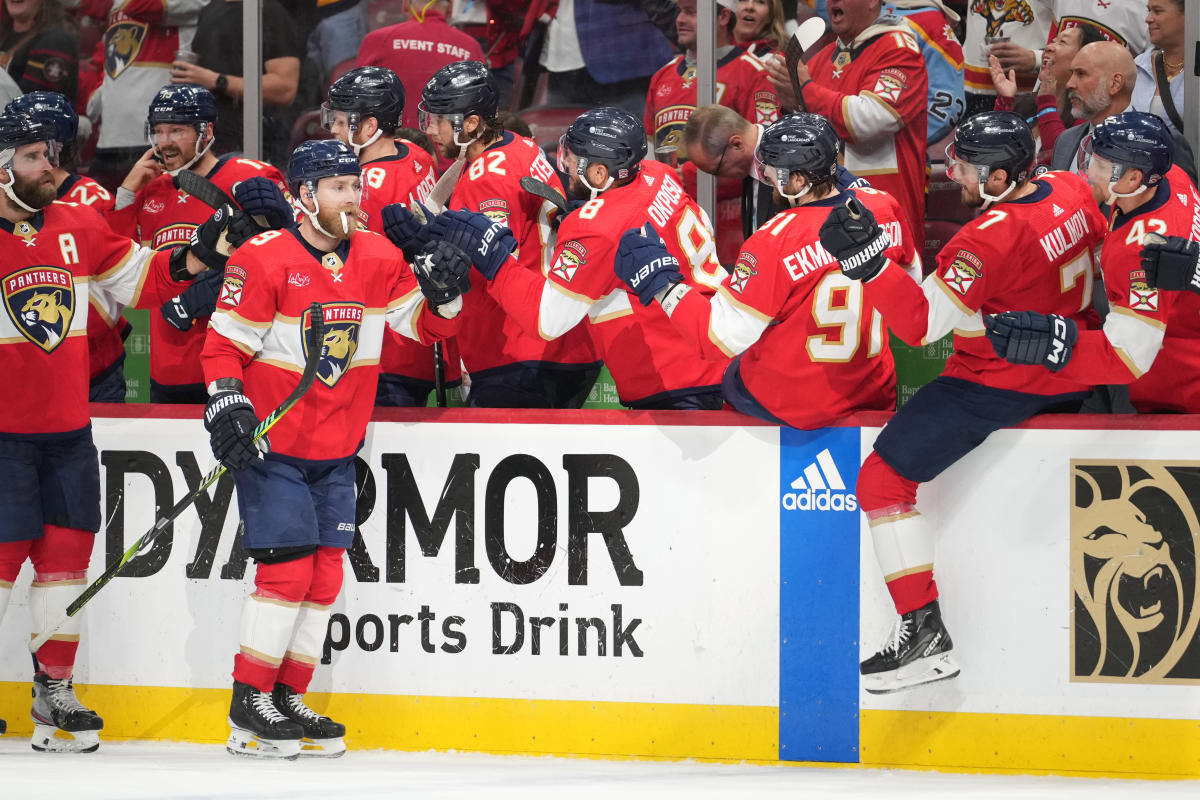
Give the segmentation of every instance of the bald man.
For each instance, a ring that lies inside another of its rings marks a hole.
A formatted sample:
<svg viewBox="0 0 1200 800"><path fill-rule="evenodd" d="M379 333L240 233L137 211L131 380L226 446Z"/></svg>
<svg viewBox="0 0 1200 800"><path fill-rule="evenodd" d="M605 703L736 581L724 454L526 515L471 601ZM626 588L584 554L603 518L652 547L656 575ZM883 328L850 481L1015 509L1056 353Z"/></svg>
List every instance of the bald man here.
<svg viewBox="0 0 1200 800"><path fill-rule="evenodd" d="M1089 44L1080 49L1072 61L1070 75L1066 86L1068 100L1074 118L1085 121L1064 133L1055 142L1050 169L1072 171L1085 177L1084 153L1091 139L1093 127L1103 120L1128 110L1137 76L1133 58L1125 47L1113 41L1102 41ZM1196 167L1192 152L1185 139L1176 136L1176 162L1196 183Z"/></svg>

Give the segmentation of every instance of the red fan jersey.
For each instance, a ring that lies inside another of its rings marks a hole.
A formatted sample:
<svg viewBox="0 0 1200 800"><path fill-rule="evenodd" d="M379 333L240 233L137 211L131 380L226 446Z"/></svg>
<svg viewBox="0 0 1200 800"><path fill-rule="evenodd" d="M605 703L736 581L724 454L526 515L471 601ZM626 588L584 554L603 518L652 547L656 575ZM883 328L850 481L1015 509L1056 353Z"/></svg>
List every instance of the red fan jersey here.
<svg viewBox="0 0 1200 800"><path fill-rule="evenodd" d="M868 298L880 308L891 331L912 345L935 341L953 329L955 349L942 374L1000 389L1047 395L1088 390L1092 383L1051 372L1040 365L1016 365L999 358L987 338L982 316L1012 310L1028 310L1071 317L1084 329L1098 326L1092 304L1095 253L1107 227L1086 181L1071 173L1049 172L1033 182L1033 192L1021 198L996 204L968 223L940 251L936 270L918 287L891 263L867 285Z"/></svg>
<svg viewBox="0 0 1200 800"><path fill-rule="evenodd" d="M910 231L922 231L925 216L928 78L925 63L911 30L903 25L876 24L868 28L845 48L836 40L818 53L807 65L813 80L801 89L806 109L829 119L845 143L845 168L896 198L903 210Z"/></svg>
<svg viewBox="0 0 1200 800"><path fill-rule="evenodd" d="M685 194L672 169L645 159L638 174L627 184L610 189L566 217L560 226L548 281L528 269L514 269L512 264L500 270L489 288L507 312L548 341L572 329L586 316L593 342L615 380L621 401L626 404L691 393L693 389L719 387L728 358L704 359L698 347L675 328L657 303L645 307L615 274L613 266L620 238L626 231L650 221L680 263L686 281L706 295L713 293L725 273L716 260L711 231L701 209Z"/></svg>
<svg viewBox="0 0 1200 800"><path fill-rule="evenodd" d="M554 208L549 202L522 189L519 184L520 177L530 176L563 193L561 181L534 140L505 131L501 139L487 148L464 168L448 204L449 208L479 212L504 223L512 230L518 244L517 265L543 279L548 269L546 249L550 239L549 213ZM591 364L599 360L582 321L550 341L527 331L485 291L472 291L464 296L463 320L457 338L460 353L468 372L474 375L520 363L539 362L553 364Z"/></svg>
<svg viewBox="0 0 1200 800"><path fill-rule="evenodd" d="M37 434L76 431L88 425L89 354L86 334L89 316L89 295L99 297L102 305L156 306L180 291L183 285L169 279L169 253L155 253L114 232L94 210L56 201L25 222L0 221L0 250L3 266L0 270L5 312L0 315L0 345L9 374L20 381L20 386L3 394L0 428L4 434Z"/></svg>
<svg viewBox="0 0 1200 800"><path fill-rule="evenodd" d="M174 187L171 176L164 173L142 188L130 206L110 212L108 218L114 229L157 250L169 249L189 242L192 231L213 214L213 208L185 191ZM165 386L203 385L200 355L207 327L207 319L198 319L189 331L180 331L171 325L158 312L150 315L150 376L153 383ZM265 177L275 181L286 191L282 175L271 165L250 159L223 155L206 178L232 198L234 184L251 177Z"/></svg>
<svg viewBox="0 0 1200 800"><path fill-rule="evenodd" d="M320 253L304 242L298 230L264 232L243 245L230 258L202 358L205 379L239 378L260 417L269 413L295 388L307 356L308 306L317 301L323 308L325 327L316 382L299 403L269 432L273 452L314 461L351 456L361 444L374 403L385 326L426 343L453 333L458 323L435 316L427 307L409 266L386 237L361 230L331 253Z"/></svg>
<svg viewBox="0 0 1200 800"><path fill-rule="evenodd" d="M433 156L413 143L401 139L396 141L396 154L371 161L363 165L363 194L360 206L360 220L367 229L383 234L382 208L393 203L402 203L409 207L418 202L424 202L436 183L437 174ZM384 334L381 362L381 372L429 382L435 381L435 361L432 344L422 344L388 329ZM461 373L457 348L452 338L445 343L444 354L447 381L459 381Z"/></svg>
<svg viewBox="0 0 1200 800"><path fill-rule="evenodd" d="M1200 412L1200 297L1190 292L1162 291L1148 286L1139 256L1147 233L1200 240L1200 196L1185 175L1180 182L1170 173L1159 184L1151 199L1131 213L1114 212L1110 232L1105 238L1100 262L1110 309L1102 330L1081 331L1070 360L1058 374L1091 383L1130 384L1130 399L1139 411Z"/></svg>
<svg viewBox="0 0 1200 800"><path fill-rule="evenodd" d="M686 293L671 312L671 322L703 347L715 348L726 356L742 355L738 371L748 391L773 415L794 427L808 429L823 427L848 414L862 410L894 410L896 397L896 374L883 319L867 297L861 282L844 277L836 259L821 246L818 234L832 207L846 203L848 193L857 196L894 241L887 254L892 260L919 274L919 261L912 242L906 238L897 201L884 193L868 189L858 189L781 212L746 241L731 273L725 277L711 302L694 292Z"/></svg>
<svg viewBox="0 0 1200 800"><path fill-rule="evenodd" d="M683 141L684 126L697 104L696 66L687 62L685 56L679 55L662 67L651 79L644 115L644 125L647 136L654 142L655 148L675 147L681 160L686 157ZM765 125L775 121L779 114L779 100L761 61L740 47L733 47L717 64L715 97L717 103L732 109L751 122Z"/></svg>

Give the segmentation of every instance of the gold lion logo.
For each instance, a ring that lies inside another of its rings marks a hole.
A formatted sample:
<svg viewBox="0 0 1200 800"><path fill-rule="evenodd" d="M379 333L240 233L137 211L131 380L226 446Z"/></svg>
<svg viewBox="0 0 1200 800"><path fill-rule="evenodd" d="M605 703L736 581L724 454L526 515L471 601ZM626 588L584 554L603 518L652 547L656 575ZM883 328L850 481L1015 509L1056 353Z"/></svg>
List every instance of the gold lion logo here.
<svg viewBox="0 0 1200 800"><path fill-rule="evenodd" d="M1200 463L1133 462L1072 463L1074 489L1071 516L1071 580L1074 608L1071 679L1161 683L1176 682L1200 683L1200 640L1196 636L1200 618L1196 603L1200 593L1196 555L1200 542Z"/></svg>
<svg viewBox="0 0 1200 800"><path fill-rule="evenodd" d="M126 20L112 25L105 31L105 70L109 77L115 78L136 60L147 33L147 24Z"/></svg>
<svg viewBox="0 0 1200 800"><path fill-rule="evenodd" d="M53 350L66 334L69 329L72 312L70 306L64 303L62 290L34 292L24 304L21 310L21 319L28 330L44 344L47 350Z"/></svg>
<svg viewBox="0 0 1200 800"><path fill-rule="evenodd" d="M6 310L14 325L27 340L37 345L48 353L53 351L69 336L76 309L76 301L72 274L63 268L41 265L22 269L3 277L3 297Z"/></svg>
<svg viewBox="0 0 1200 800"><path fill-rule="evenodd" d="M1026 0L972 0L970 11L983 17L986 23L985 36L990 37L999 36L1001 27L1006 23L1018 22L1025 26L1033 23L1034 17L1032 9Z"/></svg>
<svg viewBox="0 0 1200 800"><path fill-rule="evenodd" d="M352 330L347 326L334 328L325 332L322 343L321 356L321 362L317 375L329 386L334 386L345 372L357 348L357 326Z"/></svg>

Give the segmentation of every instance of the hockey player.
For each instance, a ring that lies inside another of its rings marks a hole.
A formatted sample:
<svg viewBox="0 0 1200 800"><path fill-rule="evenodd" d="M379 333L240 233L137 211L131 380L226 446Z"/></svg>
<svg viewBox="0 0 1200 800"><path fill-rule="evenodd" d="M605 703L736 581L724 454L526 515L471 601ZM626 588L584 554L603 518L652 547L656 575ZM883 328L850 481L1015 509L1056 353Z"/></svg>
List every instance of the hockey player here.
<svg viewBox="0 0 1200 800"><path fill-rule="evenodd" d="M184 169L204 177L229 196L235 184L255 176L268 178L283 186L282 176L274 166L234 155L216 156L210 152L216 115L216 103L210 91L197 85L171 84L163 87L150 104L146 125L147 137L151 146L128 174L117 193L114 211L107 217L115 229L159 251L187 242L193 229L213 212L212 207L173 184L173 177ZM199 359L206 328L220 285L220 276L214 273L190 288L189 292L165 303L160 313L150 315L150 370L152 403L203 403L207 398Z"/></svg>
<svg viewBox="0 0 1200 800"><path fill-rule="evenodd" d="M535 141L505 130L497 118L500 98L489 69L480 61L462 61L440 68L423 88L420 108L421 129L435 142L443 156L466 160L446 207L480 213L509 227L516 239L518 265L542 280L549 266L543 263L550 243L549 202L521 188L520 179L529 176L562 193L561 182ZM469 404L474 407L581 408L599 372L599 360L583 325L576 325L554 338L545 339L523 329L486 291L466 295L464 318L456 341L470 379Z"/></svg>
<svg viewBox="0 0 1200 800"><path fill-rule="evenodd" d="M0 420L0 599L2 617L23 562L28 558L35 568L29 603L35 636L58 619L87 582L87 569L101 519L98 458L91 434L88 406L88 350L85 337L91 294L103 297L100 305L157 305L205 267L186 247L155 253L113 232L93 209L55 202L56 190L50 159L52 132L26 115L10 113L0 116L0 278L7 313L0 315L0 339L6 373L20 378L20 390L5 393ZM34 750L93 751L99 744L100 715L78 703L71 680L79 641L81 614L74 617L37 650L33 691ZM196 236L216 267L214 222L201 224Z"/></svg>
<svg viewBox="0 0 1200 800"><path fill-rule="evenodd" d="M941 375L915 393L884 428L860 471L856 494L869 523L877 558L900 619L887 645L860 664L864 689L877 694L956 676L960 670L952 655L952 641L941 619L933 573L933 532L915 506L918 484L930 481L997 430L1049 410L1076 410L1090 388L1089 382L1062 376L1078 322L1097 323L1091 310L1094 254L1106 227L1087 184L1075 175L1051 172L1035 180L1029 177L1036 153L1032 134L1023 119L1009 112L987 112L960 124L946 158L952 178L961 184L964 204L984 212L966 225L941 249L936 270L919 287L886 256L887 234L876 224L871 210L853 201L832 211L820 234L822 245L838 259L846 276L864 282L867 298L879 308L891 331L912 345L935 341L954 330L954 351ZM998 358L987 340L982 315L1015 308L1032 309L1055 317L1042 365L1017 366Z"/></svg>
<svg viewBox="0 0 1200 800"><path fill-rule="evenodd" d="M586 201L562 221L548 277L520 267L511 254L517 244L504 225L479 214L448 210L430 224L430 235L446 238L471 254L476 267L490 282L488 289L503 308L529 332L551 341L587 319L592 340L614 379L622 405L637 409L720 409L720 383L728 358L704 359L698 347L672 326L662 308L628 289L613 270L623 232L649 221L665 241L666 249L684 266L683 280L705 295L711 295L725 274L715 257L711 230L701 210L684 192L672 169L645 158L647 144L638 119L623 109L605 107L583 113L568 129L559 144L560 170L570 176L569 192Z"/></svg>
<svg viewBox="0 0 1200 800"><path fill-rule="evenodd" d="M210 397L204 416L215 456L234 473L240 512L245 523L244 548L257 562L254 591L245 604L233 674L229 752L268 757L337 756L344 752L344 726L311 710L303 700L323 645L331 607L342 585L342 557L355 532L355 453L362 443L373 402L384 326L427 342L453 333L470 264L465 255L444 243L430 243L415 259L416 274L387 239L356 227L361 188L359 159L339 140L306 141L294 151L288 166L289 185L304 213L298 228L268 231L248 241L232 255L202 356ZM257 409L272 409L292 390L308 352L306 308L314 301L322 304L326 324L316 384L271 431L272 442L253 440Z"/></svg>
<svg viewBox="0 0 1200 800"><path fill-rule="evenodd" d="M1129 384L1130 401L1139 412L1167 411L1182 413L1200 413L1200 379L1194 366L1200 361L1200 298L1186 293L1160 291L1148 285L1139 255L1146 235L1191 237L1200 235L1200 197L1181 171L1172 181L1173 138L1162 119L1144 112L1128 111L1104 120L1094 127L1086 171L1096 202L1115 208L1102 251L1101 266L1110 309L1102 330L1080 330L1069 360L1059 372L1059 376L1095 384ZM1050 342L1055 320L1035 311L1004 313L986 318L988 336L1000 357L1017 364L1042 364L1041 351Z"/></svg>
<svg viewBox="0 0 1200 800"><path fill-rule="evenodd" d="M110 192L93 180L72 171L76 165L78 118L77 114L65 97L59 93L38 91L16 98L5 107L4 113L25 113L53 131L55 148L51 159L58 200L92 207L103 214L111 210L114 200ZM102 308L96 305L100 297L93 295L89 299L94 306L88 316L88 336L90 372L89 400L96 402L125 402L126 388L123 365L125 357L124 341L133 328L122 315L120 308Z"/></svg>
<svg viewBox="0 0 1200 800"><path fill-rule="evenodd" d="M424 150L396 136L405 106L405 91L393 70L384 67L366 66L352 69L333 82L322 110L322 124L337 138L349 144L358 156L363 169L364 187L359 213L362 226L379 234L383 231L382 208L397 201L409 207L425 200L436 183L437 174L433 157ZM385 334L376 404L383 406L425 406L436 384L434 348L388 330ZM451 384L459 380L459 358L454 339L445 342L445 365Z"/></svg>
<svg viewBox="0 0 1200 800"><path fill-rule="evenodd" d="M896 373L881 316L865 296L861 284L844 276L835 259L820 246L818 232L831 210L853 196L870 209L892 238L888 257L920 277L920 263L912 244L903 237L899 206L889 195L869 189L837 190L839 141L830 123L814 114L800 113L785 117L764 130L755 152L756 172L774 187L776 202L788 207L746 241L733 268L710 301L681 281L678 265L655 234L649 241L633 230L624 235L615 271L638 297L656 299L676 327L702 348L714 348L724 357L735 357L724 373L722 391L725 401L742 412L778 424L807 429L822 427L858 410L894 410L896 399Z"/></svg>

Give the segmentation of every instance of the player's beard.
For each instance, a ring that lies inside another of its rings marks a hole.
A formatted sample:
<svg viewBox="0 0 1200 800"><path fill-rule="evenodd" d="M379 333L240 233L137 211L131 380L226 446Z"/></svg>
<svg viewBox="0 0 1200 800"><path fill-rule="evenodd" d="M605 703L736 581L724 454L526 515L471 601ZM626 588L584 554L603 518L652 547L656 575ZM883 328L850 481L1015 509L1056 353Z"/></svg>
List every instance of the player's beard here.
<svg viewBox="0 0 1200 800"><path fill-rule="evenodd" d="M321 228L334 238L341 240L348 240L356 232L358 225L358 209L356 206L337 210L321 209L316 215ZM343 227L343 214L345 214L345 227Z"/></svg>
<svg viewBox="0 0 1200 800"><path fill-rule="evenodd" d="M16 175L12 189L17 198L31 208L42 209L53 203L57 196L57 192L52 173L47 172L34 178L23 178Z"/></svg>
<svg viewBox="0 0 1200 800"><path fill-rule="evenodd" d="M568 193L572 198L581 199L591 199L591 191L577 174L572 174L569 178L567 189Z"/></svg>
<svg viewBox="0 0 1200 800"><path fill-rule="evenodd" d="M973 190L965 186L961 186L961 199L964 205L969 208L976 209L980 208L985 204L981 194L982 184L977 184Z"/></svg>

